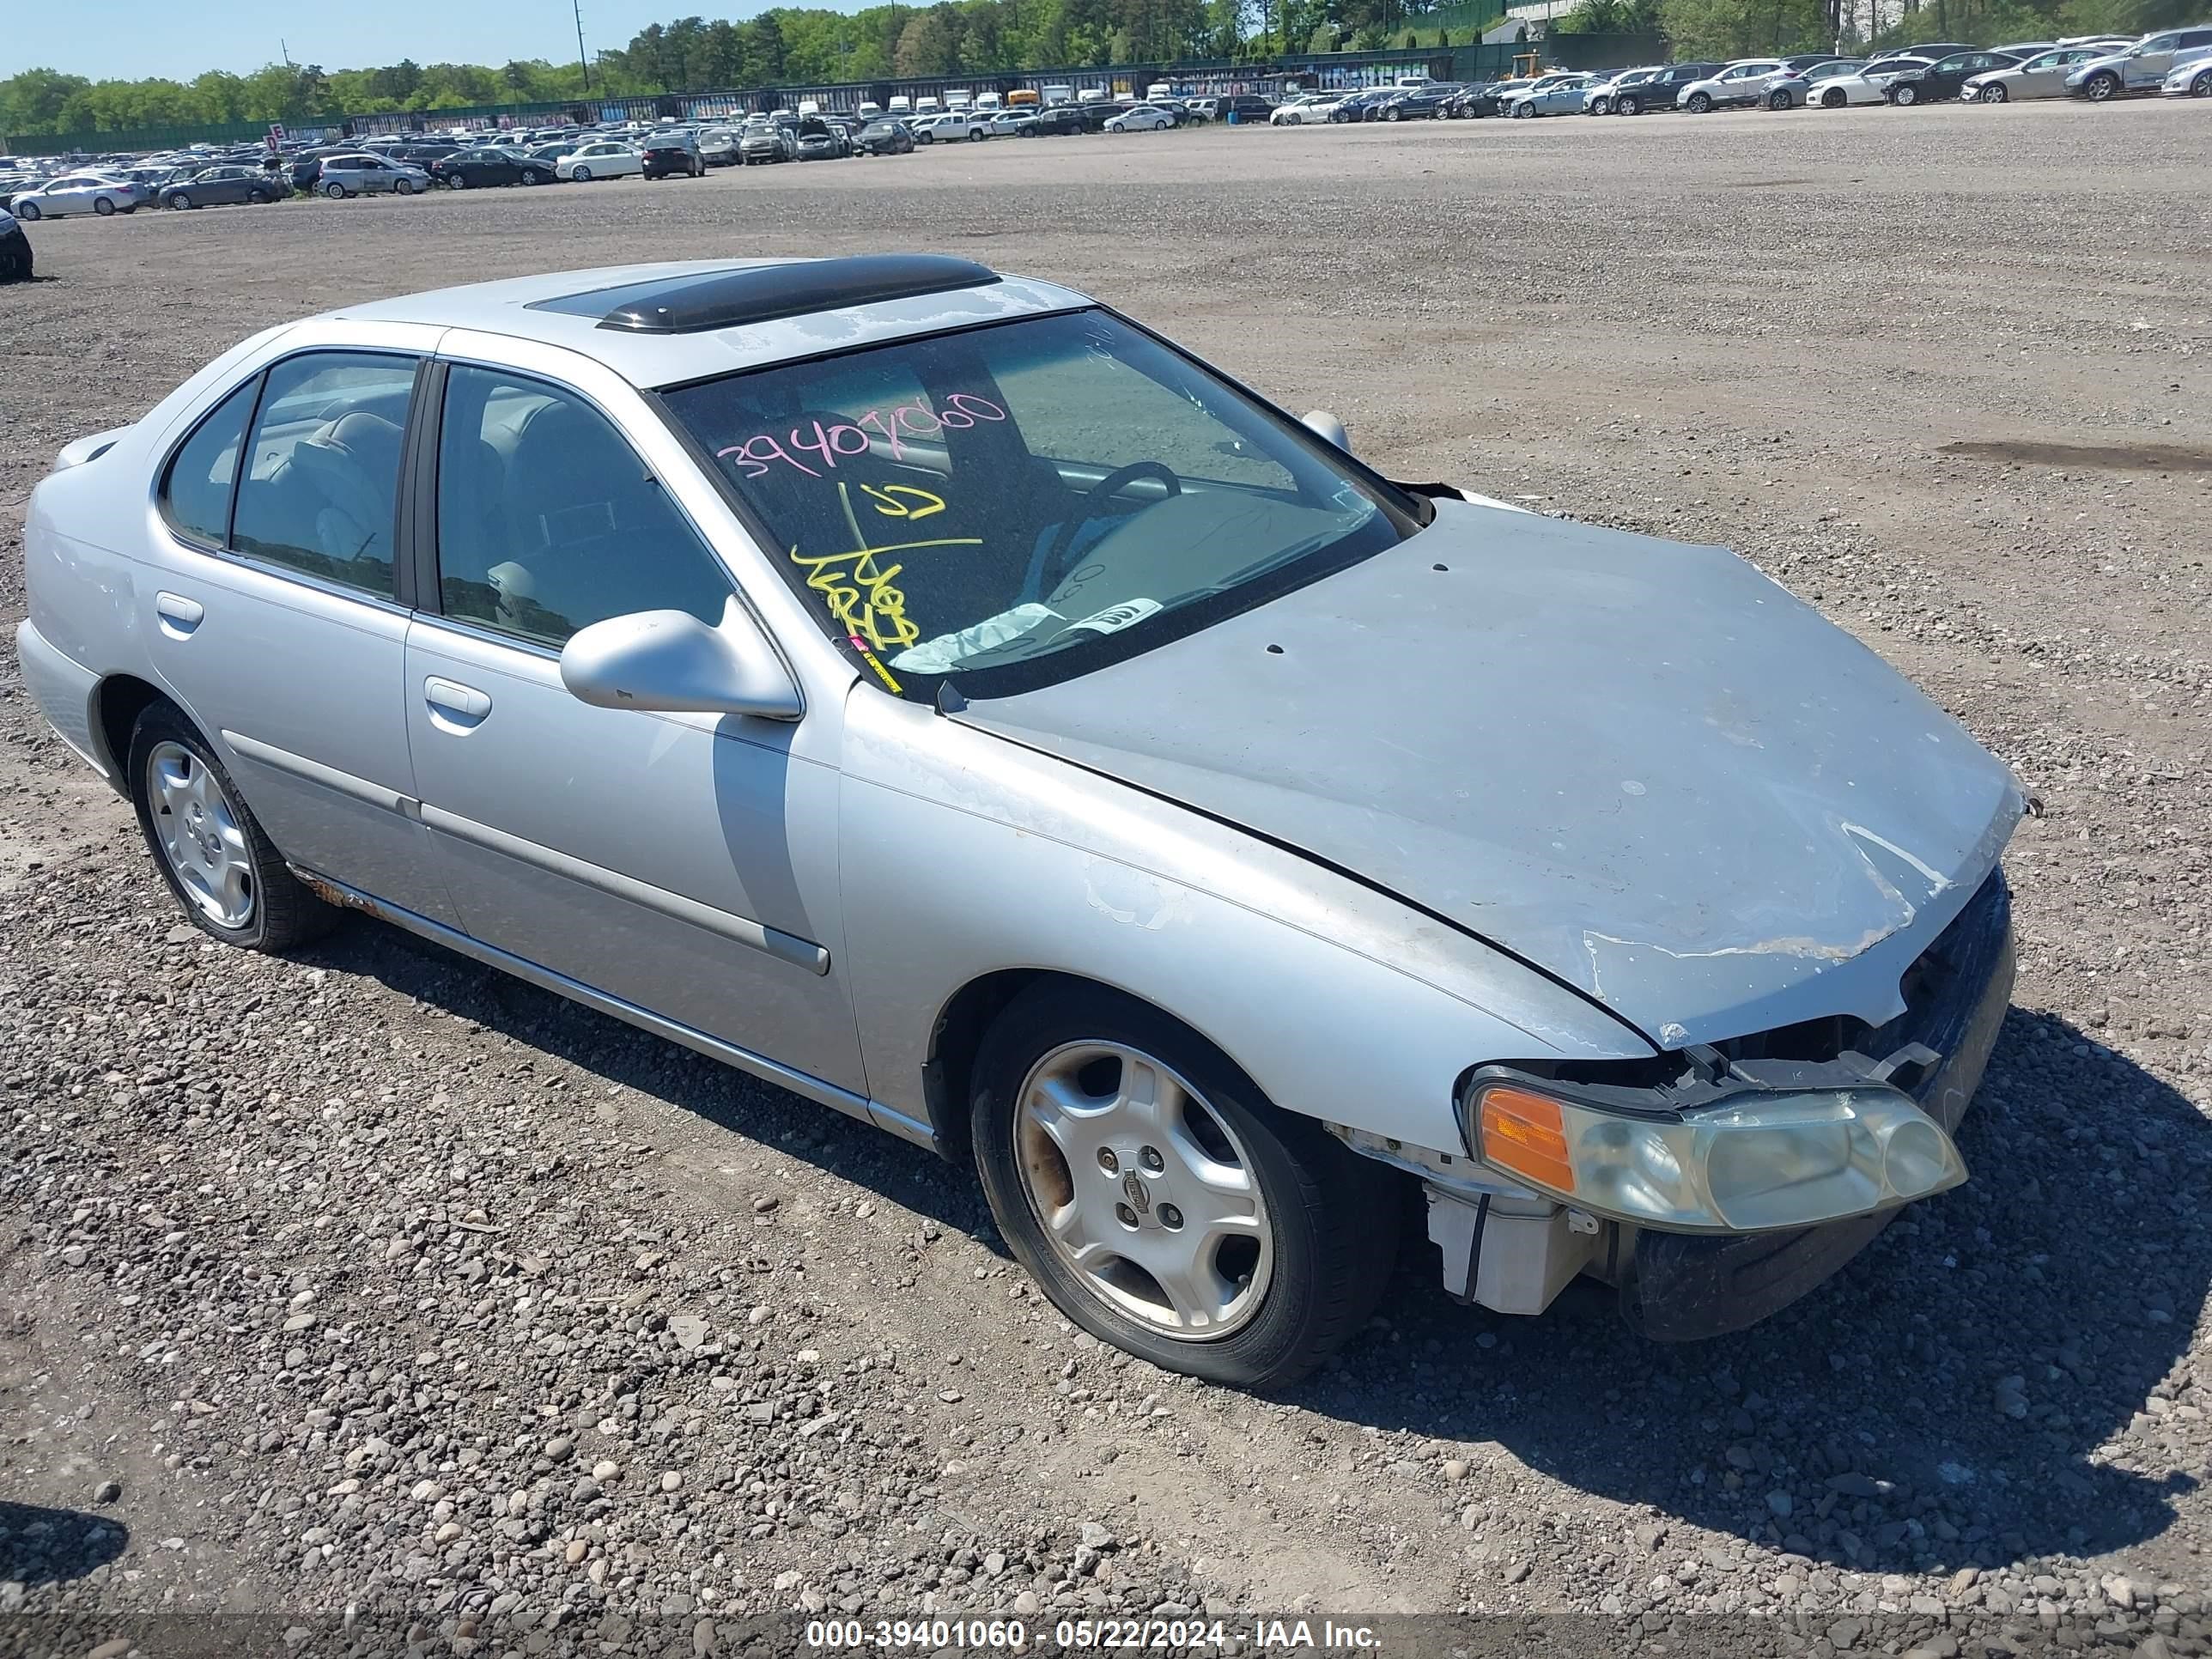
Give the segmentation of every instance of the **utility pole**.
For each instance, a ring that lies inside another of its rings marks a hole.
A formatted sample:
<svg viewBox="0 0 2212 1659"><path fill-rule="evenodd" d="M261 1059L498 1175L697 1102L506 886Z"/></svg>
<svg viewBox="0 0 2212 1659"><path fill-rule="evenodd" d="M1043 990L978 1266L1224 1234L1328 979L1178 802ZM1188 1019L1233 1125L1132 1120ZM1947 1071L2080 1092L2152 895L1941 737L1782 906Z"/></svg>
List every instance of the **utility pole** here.
<svg viewBox="0 0 2212 1659"><path fill-rule="evenodd" d="M580 68L582 74L584 94L588 97L590 91L589 64L586 52L580 13L580 0L573 0L573 4L579 52Z"/></svg>
<svg viewBox="0 0 2212 1659"><path fill-rule="evenodd" d="M283 38L280 36L280 55L287 69L290 70L293 65L289 55L289 48Z"/></svg>

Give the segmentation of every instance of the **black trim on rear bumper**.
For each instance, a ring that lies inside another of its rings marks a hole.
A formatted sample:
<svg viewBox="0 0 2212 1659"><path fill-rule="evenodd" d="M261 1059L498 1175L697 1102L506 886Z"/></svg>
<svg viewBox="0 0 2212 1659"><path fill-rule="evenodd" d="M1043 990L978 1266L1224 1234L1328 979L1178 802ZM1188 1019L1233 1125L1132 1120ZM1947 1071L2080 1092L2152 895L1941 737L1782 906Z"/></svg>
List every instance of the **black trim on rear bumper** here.
<svg viewBox="0 0 2212 1659"><path fill-rule="evenodd" d="M1632 1324L1649 1338L1670 1341L1698 1340L1743 1329L1789 1305L1838 1272L1902 1211L1894 1209L1794 1231L1719 1237L1644 1231L1621 1285L1621 1308ZM2008 1006L2014 975L2008 890L2000 868L1917 965L1925 974L1927 994L1920 1005L1866 1041L1868 1052L1881 1054L1911 1042L1923 1042L1945 1058L1911 1094L1948 1133L1954 1131L1981 1080Z"/></svg>

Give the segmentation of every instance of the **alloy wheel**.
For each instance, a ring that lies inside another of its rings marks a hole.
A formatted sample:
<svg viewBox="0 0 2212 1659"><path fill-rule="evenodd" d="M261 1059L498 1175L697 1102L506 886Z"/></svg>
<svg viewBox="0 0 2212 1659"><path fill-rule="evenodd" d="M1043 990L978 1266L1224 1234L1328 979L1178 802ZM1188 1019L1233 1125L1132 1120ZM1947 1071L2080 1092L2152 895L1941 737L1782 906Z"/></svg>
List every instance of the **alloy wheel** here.
<svg viewBox="0 0 2212 1659"><path fill-rule="evenodd" d="M235 931L252 921L256 897L249 848L236 811L211 769L182 744L164 740L149 751L147 763L147 792L156 842L172 874L194 906L218 927Z"/></svg>
<svg viewBox="0 0 2212 1659"><path fill-rule="evenodd" d="M1188 1082L1150 1054L1116 1042L1078 1042L1048 1052L1032 1068L1019 1093L1015 1137L1021 1185L1052 1252L1099 1303L1166 1338L1180 1341L1215 1340L1247 1323L1264 1301L1273 1275L1273 1228L1255 1160L1228 1122Z"/></svg>

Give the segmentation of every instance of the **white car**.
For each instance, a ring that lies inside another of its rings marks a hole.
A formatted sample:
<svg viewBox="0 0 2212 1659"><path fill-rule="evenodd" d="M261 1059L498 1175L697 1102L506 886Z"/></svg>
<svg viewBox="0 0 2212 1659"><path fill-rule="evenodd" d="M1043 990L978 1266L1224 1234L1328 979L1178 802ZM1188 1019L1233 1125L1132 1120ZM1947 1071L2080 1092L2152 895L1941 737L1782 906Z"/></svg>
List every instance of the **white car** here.
<svg viewBox="0 0 2212 1659"><path fill-rule="evenodd" d="M1828 82L1857 75L1867 66L1863 59L1841 58L1818 63L1772 80L1767 90L1765 100L1767 108L1778 111L1803 106L1818 101Z"/></svg>
<svg viewBox="0 0 2212 1659"><path fill-rule="evenodd" d="M1500 114L1517 118L1581 112L1585 91L1595 80L1596 76L1579 74L1565 74L1543 76L1528 89L1501 102Z"/></svg>
<svg viewBox="0 0 2212 1659"><path fill-rule="evenodd" d="M2029 58L2013 67L1986 71L1970 77L1961 84L1960 100L2000 103L2014 100L2060 97L2066 94L2065 78L2075 67L2106 54L2094 46L2051 49Z"/></svg>
<svg viewBox="0 0 2212 1659"><path fill-rule="evenodd" d="M1677 107L1699 114L1723 106L1761 105L1772 82L1790 76L1789 65L1771 58L1738 60L1727 65L1716 76L1687 84L1677 94Z"/></svg>
<svg viewBox="0 0 2212 1659"><path fill-rule="evenodd" d="M1120 115L1109 118L1104 124L1104 131L1110 133L1164 130L1173 127L1176 124L1174 118L1166 112L1149 105L1139 105Z"/></svg>
<svg viewBox="0 0 2212 1659"><path fill-rule="evenodd" d="M1328 123L1334 110L1350 94L1343 91L1300 94L1277 107L1269 118L1270 125L1280 126Z"/></svg>
<svg viewBox="0 0 2212 1659"><path fill-rule="evenodd" d="M644 161L642 152L625 143L604 140L584 144L556 160L555 174L561 179L578 182L631 175L642 176Z"/></svg>
<svg viewBox="0 0 2212 1659"><path fill-rule="evenodd" d="M910 125L917 143L927 143L980 140L992 137L992 122L963 111L941 112L921 118Z"/></svg>
<svg viewBox="0 0 2212 1659"><path fill-rule="evenodd" d="M23 222L90 213L103 216L135 211L140 202L138 189L133 183L97 173L84 172L67 173L15 197L10 211Z"/></svg>
<svg viewBox="0 0 2212 1659"><path fill-rule="evenodd" d="M2159 92L2182 55L2212 45L2212 25L2168 30L2149 34L2125 51L2088 61L2069 73L2064 85L2068 93L2095 101L2106 101L2120 95Z"/></svg>
<svg viewBox="0 0 2212 1659"><path fill-rule="evenodd" d="M994 137L1018 135L1025 125L1034 125L1036 119L1035 112L1021 108L983 112L981 118L982 124Z"/></svg>
<svg viewBox="0 0 2212 1659"><path fill-rule="evenodd" d="M2203 98L2212 97L2212 46L2182 52L2176 58L2161 88L2164 95L2183 95Z"/></svg>
<svg viewBox="0 0 2212 1659"><path fill-rule="evenodd" d="M1917 72L1929 67L1929 60L1916 58L1891 58L1853 74L1840 75L1826 81L1808 100L1815 106L1831 109L1888 103L1888 82L1897 76Z"/></svg>

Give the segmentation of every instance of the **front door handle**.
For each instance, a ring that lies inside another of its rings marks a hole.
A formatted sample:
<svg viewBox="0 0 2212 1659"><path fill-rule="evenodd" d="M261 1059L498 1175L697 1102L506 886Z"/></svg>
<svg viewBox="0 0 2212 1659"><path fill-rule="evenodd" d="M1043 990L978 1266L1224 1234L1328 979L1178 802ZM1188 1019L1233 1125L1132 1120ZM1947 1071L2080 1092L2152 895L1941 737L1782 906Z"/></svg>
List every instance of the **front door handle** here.
<svg viewBox="0 0 2212 1659"><path fill-rule="evenodd" d="M173 592L160 591L156 594L155 607L160 627L165 635L179 640L188 638L198 628L204 618L204 608L199 602Z"/></svg>
<svg viewBox="0 0 2212 1659"><path fill-rule="evenodd" d="M491 699L484 691L441 677L430 676L424 681L424 692L434 723L447 730L465 732L474 729L490 713Z"/></svg>

